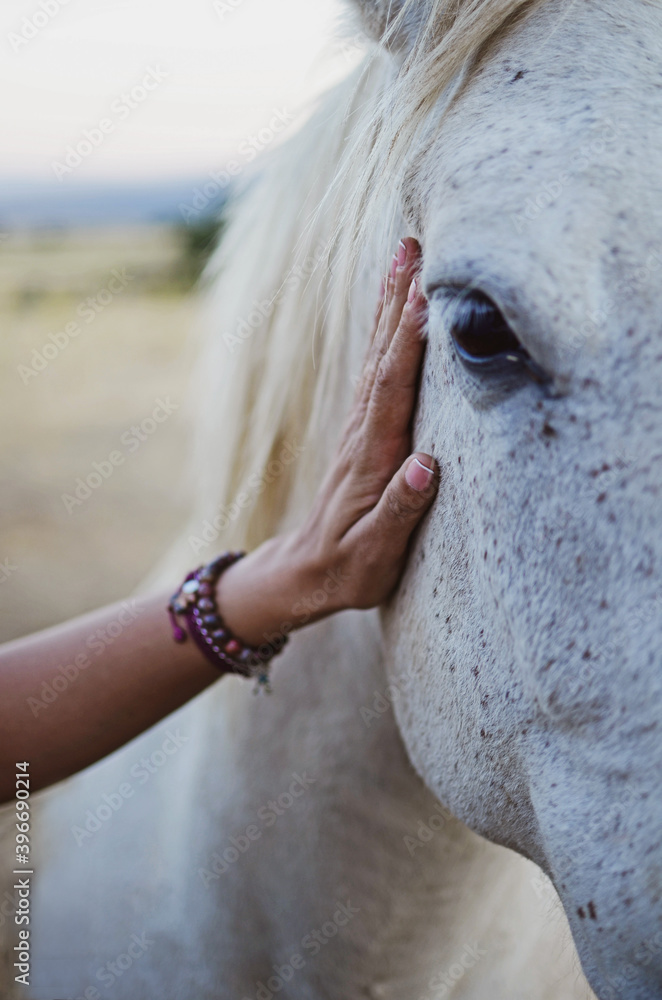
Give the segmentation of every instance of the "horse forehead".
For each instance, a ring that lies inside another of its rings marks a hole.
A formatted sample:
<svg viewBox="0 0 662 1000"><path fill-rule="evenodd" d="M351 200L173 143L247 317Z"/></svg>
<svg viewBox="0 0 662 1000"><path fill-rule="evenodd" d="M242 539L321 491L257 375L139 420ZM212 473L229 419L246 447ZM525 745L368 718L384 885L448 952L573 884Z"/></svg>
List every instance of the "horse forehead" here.
<svg viewBox="0 0 662 1000"><path fill-rule="evenodd" d="M421 231L446 256L496 247L501 258L518 258L518 274L534 273L542 260L549 275L573 285L595 276L610 279L615 269L639 267L650 248L662 246L658 235L662 212L662 73L659 56L662 39L662 14L626 17L615 35L609 13L588 2L554 30L558 5L553 2L495 45L428 143L414 186ZM583 253L579 269L576 253Z"/></svg>

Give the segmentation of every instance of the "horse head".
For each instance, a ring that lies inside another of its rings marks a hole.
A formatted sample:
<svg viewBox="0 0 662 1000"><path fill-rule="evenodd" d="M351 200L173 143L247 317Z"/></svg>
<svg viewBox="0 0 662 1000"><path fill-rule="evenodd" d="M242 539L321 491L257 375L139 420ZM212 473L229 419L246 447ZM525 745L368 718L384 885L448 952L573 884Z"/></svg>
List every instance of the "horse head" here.
<svg viewBox="0 0 662 1000"><path fill-rule="evenodd" d="M398 101L425 112L419 127L402 117L410 145L403 162L399 207L424 250L423 282L430 301L429 339L415 429L415 447L434 453L441 465L440 495L413 547L406 576L384 617L388 667L401 731L413 764L438 798L475 831L534 860L551 877L564 905L586 974L599 997L650 998L662 982L662 814L659 791L662 776L660 630L662 604L660 508L662 481L662 241L660 226L662 211L662 9L657 3L577 2L389 3L361 2L366 30L391 48L397 71L393 133L397 142ZM434 57L449 58L460 51L450 74L440 73L435 93L416 72L437 73ZM449 20L436 41L434 17Z"/></svg>

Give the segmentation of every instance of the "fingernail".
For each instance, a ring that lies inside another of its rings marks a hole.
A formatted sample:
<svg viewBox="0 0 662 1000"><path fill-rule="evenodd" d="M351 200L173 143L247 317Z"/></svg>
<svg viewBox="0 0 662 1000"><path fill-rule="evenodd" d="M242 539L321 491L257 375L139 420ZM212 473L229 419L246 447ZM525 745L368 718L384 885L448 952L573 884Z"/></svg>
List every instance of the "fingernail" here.
<svg viewBox="0 0 662 1000"><path fill-rule="evenodd" d="M407 483L414 489L418 491L422 491L428 488L432 482L434 477L434 471L423 464L416 457L407 468L405 475Z"/></svg>
<svg viewBox="0 0 662 1000"><path fill-rule="evenodd" d="M398 266L401 267L406 263L407 255L407 247L401 239L398 248L398 254L397 256Z"/></svg>
<svg viewBox="0 0 662 1000"><path fill-rule="evenodd" d="M391 262L390 279L394 279L396 274L396 270L398 266L398 257L394 254Z"/></svg>
<svg viewBox="0 0 662 1000"><path fill-rule="evenodd" d="M417 290L417 280L413 279L412 283L411 283L408 295L408 302L412 302L416 296Z"/></svg>

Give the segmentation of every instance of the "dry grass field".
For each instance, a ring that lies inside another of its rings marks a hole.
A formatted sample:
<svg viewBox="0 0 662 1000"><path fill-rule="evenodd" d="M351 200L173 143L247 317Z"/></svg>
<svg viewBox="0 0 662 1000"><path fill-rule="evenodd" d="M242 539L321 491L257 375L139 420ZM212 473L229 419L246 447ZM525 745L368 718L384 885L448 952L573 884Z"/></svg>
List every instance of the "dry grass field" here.
<svg viewBox="0 0 662 1000"><path fill-rule="evenodd" d="M181 247L174 230L158 226L138 229L89 230L38 235L8 235L0 245L0 427L0 640L17 636L130 593L176 534L185 514L180 485L188 432L183 406L195 353L189 335L195 324L196 298L183 288ZM167 405L152 417L159 400ZM78 484L87 479L90 475L94 488Z"/></svg>

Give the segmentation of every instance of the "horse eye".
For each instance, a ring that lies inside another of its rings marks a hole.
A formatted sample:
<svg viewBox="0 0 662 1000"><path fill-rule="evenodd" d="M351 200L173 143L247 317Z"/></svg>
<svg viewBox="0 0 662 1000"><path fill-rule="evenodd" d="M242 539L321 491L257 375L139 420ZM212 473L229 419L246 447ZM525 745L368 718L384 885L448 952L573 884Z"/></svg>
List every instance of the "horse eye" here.
<svg viewBox="0 0 662 1000"><path fill-rule="evenodd" d="M488 369L505 365L520 365L530 357L508 325L504 317L491 300L481 293L473 292L458 298L455 304L450 332L459 357L470 368Z"/></svg>

